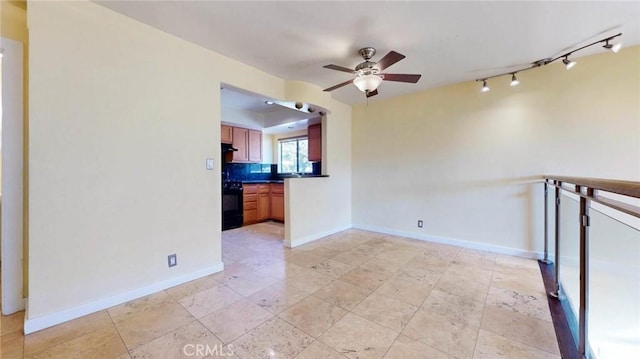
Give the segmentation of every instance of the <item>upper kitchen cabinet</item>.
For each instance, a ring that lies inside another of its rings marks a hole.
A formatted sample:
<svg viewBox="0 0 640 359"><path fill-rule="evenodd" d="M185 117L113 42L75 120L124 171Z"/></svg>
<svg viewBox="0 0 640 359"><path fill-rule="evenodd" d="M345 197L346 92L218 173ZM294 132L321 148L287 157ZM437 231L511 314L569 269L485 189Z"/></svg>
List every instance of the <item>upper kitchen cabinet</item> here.
<svg viewBox="0 0 640 359"><path fill-rule="evenodd" d="M315 124L308 126L307 132L308 130L308 160L312 162L317 162L322 160L322 137L321 124Z"/></svg>
<svg viewBox="0 0 640 359"><path fill-rule="evenodd" d="M221 132L220 136L221 138L221 143L228 144L232 144L233 142L233 132L232 134L233 127L231 126L225 125L221 125Z"/></svg>
<svg viewBox="0 0 640 359"><path fill-rule="evenodd" d="M249 162L254 162L258 163L262 162L262 132L254 130L248 130L248 158Z"/></svg>
<svg viewBox="0 0 640 359"><path fill-rule="evenodd" d="M262 132L239 127L226 126L231 128L232 138L231 144L237 151L231 152L231 162L242 163L258 163L262 162Z"/></svg>

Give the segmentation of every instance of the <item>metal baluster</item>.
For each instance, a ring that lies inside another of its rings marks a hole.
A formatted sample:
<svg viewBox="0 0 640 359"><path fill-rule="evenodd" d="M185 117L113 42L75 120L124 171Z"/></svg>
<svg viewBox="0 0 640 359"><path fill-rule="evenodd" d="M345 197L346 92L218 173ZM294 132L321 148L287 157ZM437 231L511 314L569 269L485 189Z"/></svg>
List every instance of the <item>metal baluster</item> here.
<svg viewBox="0 0 640 359"><path fill-rule="evenodd" d="M560 286L559 282L560 262L560 205L561 203L560 198L560 194L562 183L561 181L555 181L556 188L555 189L555 263L554 270L555 274L554 283L554 291L549 294L556 299L561 299Z"/></svg>
<svg viewBox="0 0 640 359"><path fill-rule="evenodd" d="M581 196L580 201L580 301L578 331L578 349L581 358L587 358L588 322L588 309L589 287L589 240L590 210L590 199ZM587 188L587 196L593 197L594 190ZM576 192L581 192L581 187L576 185Z"/></svg>
<svg viewBox="0 0 640 359"><path fill-rule="evenodd" d="M547 179L545 179L544 186L544 257L541 263L548 264L552 263L548 258L548 189L549 185L548 184Z"/></svg>

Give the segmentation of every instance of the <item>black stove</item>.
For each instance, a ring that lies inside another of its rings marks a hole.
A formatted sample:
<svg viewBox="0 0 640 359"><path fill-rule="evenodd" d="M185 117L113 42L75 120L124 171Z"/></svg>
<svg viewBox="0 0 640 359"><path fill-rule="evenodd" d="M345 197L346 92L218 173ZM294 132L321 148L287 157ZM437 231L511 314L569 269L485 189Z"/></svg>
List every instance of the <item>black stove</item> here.
<svg viewBox="0 0 640 359"><path fill-rule="evenodd" d="M243 223L243 187L241 181L233 180L224 180L222 183L222 230L224 230L241 227Z"/></svg>

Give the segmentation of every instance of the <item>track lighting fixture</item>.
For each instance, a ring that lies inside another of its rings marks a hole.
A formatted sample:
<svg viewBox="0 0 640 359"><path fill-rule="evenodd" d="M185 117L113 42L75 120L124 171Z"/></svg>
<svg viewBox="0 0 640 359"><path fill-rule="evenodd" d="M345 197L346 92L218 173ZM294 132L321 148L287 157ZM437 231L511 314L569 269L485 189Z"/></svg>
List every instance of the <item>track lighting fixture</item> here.
<svg viewBox="0 0 640 359"><path fill-rule="evenodd" d="M486 92L490 91L490 89L487 84L486 80L481 80L483 81L483 85L481 89L481 92Z"/></svg>
<svg viewBox="0 0 640 359"><path fill-rule="evenodd" d="M562 63L566 66L567 70L572 68L578 63L569 59L569 57L575 53L589 47L603 43L602 47L615 53L616 53L622 48L622 42L619 41L613 45L611 42L622 35L622 33L618 33L570 51L553 58L546 58L532 62L530 66L514 71L507 72L475 80L482 83L481 92L486 92L490 90L487 84L487 80L498 77L509 75L511 75L511 81L510 85L513 87L518 85L519 81L516 76L517 73L548 65L549 64L558 60L562 59Z"/></svg>
<svg viewBox="0 0 640 359"><path fill-rule="evenodd" d="M611 40L607 39L605 45L603 45L604 48L609 50L615 53L618 53L620 50L622 46L622 44L623 43L619 42L613 45L608 42Z"/></svg>
<svg viewBox="0 0 640 359"><path fill-rule="evenodd" d="M517 86L519 84L519 80L516 78L516 74L514 73L513 72L511 81L510 86Z"/></svg>
<svg viewBox="0 0 640 359"><path fill-rule="evenodd" d="M562 61L566 67L567 70L569 70L574 67L577 63L568 59L568 56L565 56L565 57Z"/></svg>

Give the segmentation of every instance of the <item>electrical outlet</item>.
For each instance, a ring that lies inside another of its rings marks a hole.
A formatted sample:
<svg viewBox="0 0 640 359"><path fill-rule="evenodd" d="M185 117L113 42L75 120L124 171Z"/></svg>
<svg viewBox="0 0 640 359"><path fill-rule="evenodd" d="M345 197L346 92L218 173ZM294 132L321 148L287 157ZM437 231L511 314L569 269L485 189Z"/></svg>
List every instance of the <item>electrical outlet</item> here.
<svg viewBox="0 0 640 359"><path fill-rule="evenodd" d="M419 227L417 228L423 228L423 220L418 220L417 226Z"/></svg>
<svg viewBox="0 0 640 359"><path fill-rule="evenodd" d="M168 255L168 265L169 267L173 267L177 265L177 255L175 254L170 254L172 255Z"/></svg>

